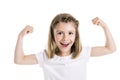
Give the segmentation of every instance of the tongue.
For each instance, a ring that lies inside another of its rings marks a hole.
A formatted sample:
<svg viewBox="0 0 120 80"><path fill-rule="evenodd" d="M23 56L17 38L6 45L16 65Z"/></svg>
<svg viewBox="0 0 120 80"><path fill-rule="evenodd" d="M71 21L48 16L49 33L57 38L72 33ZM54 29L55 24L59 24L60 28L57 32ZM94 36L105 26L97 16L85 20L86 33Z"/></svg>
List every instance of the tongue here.
<svg viewBox="0 0 120 80"><path fill-rule="evenodd" d="M67 44L61 44L65 47L67 47L69 45Z"/></svg>

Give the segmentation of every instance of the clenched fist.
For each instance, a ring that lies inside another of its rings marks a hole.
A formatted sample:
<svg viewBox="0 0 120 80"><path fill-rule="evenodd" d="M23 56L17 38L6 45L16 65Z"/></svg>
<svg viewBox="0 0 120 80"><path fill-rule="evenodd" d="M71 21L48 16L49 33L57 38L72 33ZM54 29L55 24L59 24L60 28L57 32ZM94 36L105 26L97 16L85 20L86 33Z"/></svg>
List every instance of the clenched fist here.
<svg viewBox="0 0 120 80"><path fill-rule="evenodd" d="M104 27L107 25L99 18L97 17L93 19L92 18L92 23L99 26Z"/></svg>
<svg viewBox="0 0 120 80"><path fill-rule="evenodd" d="M33 32L33 27L29 25L28 25L19 33L19 37L24 37L24 35L28 34Z"/></svg>

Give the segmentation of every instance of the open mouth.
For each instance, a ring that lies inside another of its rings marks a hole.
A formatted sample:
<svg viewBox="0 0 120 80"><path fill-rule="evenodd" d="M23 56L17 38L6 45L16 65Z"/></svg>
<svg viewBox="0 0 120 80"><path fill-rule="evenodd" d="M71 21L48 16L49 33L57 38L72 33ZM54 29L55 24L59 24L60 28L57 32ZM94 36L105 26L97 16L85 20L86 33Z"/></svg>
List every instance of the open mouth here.
<svg viewBox="0 0 120 80"><path fill-rule="evenodd" d="M60 43L63 47L67 47L69 44L70 43Z"/></svg>

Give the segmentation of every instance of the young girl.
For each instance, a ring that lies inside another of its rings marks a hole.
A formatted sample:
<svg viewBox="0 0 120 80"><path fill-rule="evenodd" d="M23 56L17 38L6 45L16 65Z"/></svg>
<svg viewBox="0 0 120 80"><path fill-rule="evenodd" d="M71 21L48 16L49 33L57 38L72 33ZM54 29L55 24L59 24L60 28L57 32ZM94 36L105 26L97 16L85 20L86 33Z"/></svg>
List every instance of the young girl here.
<svg viewBox="0 0 120 80"><path fill-rule="evenodd" d="M17 64L27 64L25 65L32 64L39 64L43 69L45 77L45 80L86 80L86 64L90 56L99 56L106 55L112 53L116 50L116 47L114 41L110 32L107 25L100 19L97 17L92 20L93 25L94 24L102 27L104 31L106 37L106 41L104 46L90 47L84 47L82 46L80 40L78 27L79 25L78 19L77 21L72 15L65 13L61 14L58 14L52 21L50 27L48 42L48 48L44 50L37 54L24 55L23 46L23 38L25 35L33 32L33 27L32 27L28 25L20 32L18 38L15 50L14 61Z"/></svg>

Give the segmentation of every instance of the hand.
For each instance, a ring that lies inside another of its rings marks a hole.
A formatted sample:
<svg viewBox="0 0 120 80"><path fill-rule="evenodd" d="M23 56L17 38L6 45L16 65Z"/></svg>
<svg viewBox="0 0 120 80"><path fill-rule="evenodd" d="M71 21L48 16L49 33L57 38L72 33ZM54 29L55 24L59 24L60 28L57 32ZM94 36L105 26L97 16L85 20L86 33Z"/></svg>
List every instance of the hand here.
<svg viewBox="0 0 120 80"><path fill-rule="evenodd" d="M96 17L97 18L92 19L92 23L99 26L105 27L106 25L100 18Z"/></svg>
<svg viewBox="0 0 120 80"><path fill-rule="evenodd" d="M33 27L29 25L28 25L19 33L19 37L24 37L24 35L28 34L33 32Z"/></svg>

